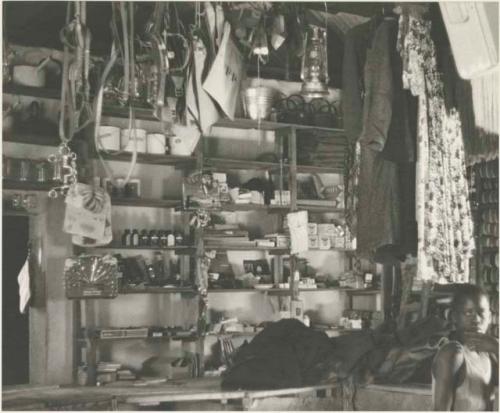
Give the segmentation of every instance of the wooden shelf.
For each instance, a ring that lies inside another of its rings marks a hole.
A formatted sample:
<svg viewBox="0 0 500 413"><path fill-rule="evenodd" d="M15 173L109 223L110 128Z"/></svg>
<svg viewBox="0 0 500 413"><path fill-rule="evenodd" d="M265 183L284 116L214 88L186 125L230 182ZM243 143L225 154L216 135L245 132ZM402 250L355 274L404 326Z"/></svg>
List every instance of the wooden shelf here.
<svg viewBox="0 0 500 413"><path fill-rule="evenodd" d="M279 163L219 158L207 157L204 161L206 169L218 171L237 170L276 170L281 168ZM196 163L196 158L193 156L162 155L137 153L137 162L141 164L184 166ZM340 174L345 171L342 166L328 167L321 167L310 165L297 165L297 173L326 173ZM100 151L102 157L107 160L123 162L130 162L132 157L132 153L124 152L112 153ZM284 163L281 167L288 170L289 165ZM34 143L31 139L28 143ZM39 143L48 145L50 143Z"/></svg>
<svg viewBox="0 0 500 413"><path fill-rule="evenodd" d="M291 212L291 206L270 205L250 204L228 204L218 207L202 208L212 213L221 212L227 212L264 211L271 214L273 213L278 214L285 214ZM297 210L306 210L312 213L344 213L345 209L331 208L323 206L305 205L298 203L297 206ZM194 211L198 208L192 207L184 209L184 211Z"/></svg>
<svg viewBox="0 0 500 413"><path fill-rule="evenodd" d="M168 247L152 246L136 246L138 247L130 246L124 246L120 244L112 244L108 245L92 247L98 249L109 249L132 250L140 250L163 251L175 251L179 255L189 255L195 253L196 249L191 246L172 246Z"/></svg>
<svg viewBox="0 0 500 413"><path fill-rule="evenodd" d="M256 204L224 204L219 207L199 207L204 209L212 213L219 212L256 211L265 211L269 213L283 213L290 212L290 206L276 206ZM185 211L197 211L198 207L191 207L183 209Z"/></svg>
<svg viewBox="0 0 500 413"><path fill-rule="evenodd" d="M346 211L343 209L335 208L333 205L333 200L331 205L329 207L327 204L323 205L319 204L317 205L307 204L307 200L297 200L297 208L300 209L306 210L310 212L323 213L343 213Z"/></svg>
<svg viewBox="0 0 500 413"><path fill-rule="evenodd" d="M355 250L346 248L342 248L332 247L333 248L325 249L315 248L311 248L306 252L311 251L318 251L323 252L334 251L348 253L354 253L357 251Z"/></svg>
<svg viewBox="0 0 500 413"><path fill-rule="evenodd" d="M336 162L337 165L333 167L325 167L309 165L297 165L297 172L300 173L325 173L338 174L342 174L344 173L343 162L344 161L340 162Z"/></svg>
<svg viewBox="0 0 500 413"><path fill-rule="evenodd" d="M294 128L298 130L313 130L326 132L328 135L345 137L345 132L343 129L304 125L275 122L265 120L259 121L261 122L255 120L242 118L238 118L233 120L227 119L221 119L214 124L213 126L241 129L257 129L273 131Z"/></svg>
<svg viewBox="0 0 500 413"><path fill-rule="evenodd" d="M223 332L217 333L211 332L206 334L206 336L219 337L252 337L258 334L260 332L254 331L250 332Z"/></svg>
<svg viewBox="0 0 500 413"><path fill-rule="evenodd" d="M108 117L129 118L129 110L128 106L103 105L102 116ZM154 115L154 109L146 107L134 107L134 116L136 120L157 121L159 123L160 119Z"/></svg>
<svg viewBox="0 0 500 413"><path fill-rule="evenodd" d="M268 293L274 295L290 295L291 293L290 289L286 288L278 288L262 289L249 288L245 289L209 289L207 293L235 293ZM334 287L336 288L299 288L299 292L312 292L345 291L345 288Z"/></svg>
<svg viewBox="0 0 500 413"><path fill-rule="evenodd" d="M204 246L205 250L228 251L262 251L269 252L270 255L290 255L290 248L275 247L255 246L250 245L246 246L238 245L215 245L208 243L210 242L205 242Z"/></svg>
<svg viewBox="0 0 500 413"><path fill-rule="evenodd" d="M186 341L199 339L199 336L167 336L153 337L149 336L147 337L125 337L103 338L89 338L88 340L95 342L107 342L120 341L141 340L177 340L181 341L182 340ZM82 338L76 339L81 343L85 343L88 339Z"/></svg>
<svg viewBox="0 0 500 413"><path fill-rule="evenodd" d="M9 216L24 217L28 217L35 216L38 214L36 213L21 209L19 210L9 209L3 208L2 211L3 216Z"/></svg>
<svg viewBox="0 0 500 413"><path fill-rule="evenodd" d="M190 164L194 164L197 158L190 156L160 155L154 154L138 153L137 156L137 163L143 164L156 165L166 165L177 166ZM132 153L125 152L111 153L104 151L100 151L100 155L107 160L122 162L130 162L132 158Z"/></svg>
<svg viewBox="0 0 500 413"><path fill-rule="evenodd" d="M379 289L345 289L344 287L343 291L350 295L374 295L381 294L381 290Z"/></svg>
<svg viewBox="0 0 500 413"><path fill-rule="evenodd" d="M162 199L134 198L112 198L111 202L113 207L114 206L143 207L160 208L176 208L182 206L182 200Z"/></svg>
<svg viewBox="0 0 500 413"><path fill-rule="evenodd" d="M145 287L124 287L119 290L119 294L180 294L188 294L195 295L199 293L195 289L188 287L159 287L147 286Z"/></svg>
<svg viewBox="0 0 500 413"><path fill-rule="evenodd" d="M276 162L265 162L249 160L241 160L210 157L206 157L204 161L207 169L219 171L234 170L279 170L281 166L283 169L288 170L290 165L285 163L281 165ZM309 165L297 165L297 173L329 173L340 174L344 172L343 164L343 160L334 163L335 166L329 167L324 167Z"/></svg>
<svg viewBox="0 0 500 413"><path fill-rule="evenodd" d="M262 290L251 288L235 288L233 289L229 288L227 289L208 289L207 291L209 294L214 293L257 293L268 292L272 290L281 290L279 289L270 289Z"/></svg>
<svg viewBox="0 0 500 413"><path fill-rule="evenodd" d="M276 247L270 247L247 245L215 245L205 242L204 246L205 250L228 251L262 251L269 252L270 255L290 255L290 248ZM344 248L336 248L322 249L316 248L303 252L306 253L310 251L329 252L336 251L334 252L354 253L355 250Z"/></svg>
<svg viewBox="0 0 500 413"><path fill-rule="evenodd" d="M7 133L2 135L3 142L19 143L23 144L38 145L56 147L60 144L60 138L56 135L53 136L30 133L19 132L18 134L16 131Z"/></svg>
<svg viewBox="0 0 500 413"><path fill-rule="evenodd" d="M499 251L499 247L482 247L481 249L481 253L498 253Z"/></svg>
<svg viewBox="0 0 500 413"><path fill-rule="evenodd" d="M32 97L54 99L60 99L61 95L60 89L43 88L27 86L18 85L11 83L3 85L3 94L9 94L18 95Z"/></svg>
<svg viewBox="0 0 500 413"><path fill-rule="evenodd" d="M43 183L24 181L19 181L7 180L3 179L3 190L15 190L38 191L48 191L54 187L60 185L60 183L44 182Z"/></svg>
<svg viewBox="0 0 500 413"><path fill-rule="evenodd" d="M204 158L204 166L213 170L272 170L280 168L280 164L273 162L266 162L247 160L227 159L223 158L209 157ZM282 167L284 168L288 168L288 164L283 164Z"/></svg>

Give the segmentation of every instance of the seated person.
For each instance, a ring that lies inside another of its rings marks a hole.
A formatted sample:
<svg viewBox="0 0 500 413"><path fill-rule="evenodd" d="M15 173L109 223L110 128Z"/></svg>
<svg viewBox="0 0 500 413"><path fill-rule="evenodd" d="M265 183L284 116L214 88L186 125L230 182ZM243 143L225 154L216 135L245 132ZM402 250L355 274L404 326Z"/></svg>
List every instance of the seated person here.
<svg viewBox="0 0 500 413"><path fill-rule="evenodd" d="M452 320L455 325L455 329L449 342L440 348L434 359L432 368L433 394L433 402L434 410L478 411L493 410L494 388L498 383L498 340L486 333L490 323L491 315L488 296L477 285L463 284L454 294L451 309Z"/></svg>

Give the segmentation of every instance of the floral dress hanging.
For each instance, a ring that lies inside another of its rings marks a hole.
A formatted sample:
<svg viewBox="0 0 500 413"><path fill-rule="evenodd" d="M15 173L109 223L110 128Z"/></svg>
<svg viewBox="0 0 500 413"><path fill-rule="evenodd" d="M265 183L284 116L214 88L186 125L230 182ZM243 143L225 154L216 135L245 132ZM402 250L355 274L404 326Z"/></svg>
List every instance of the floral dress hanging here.
<svg viewBox="0 0 500 413"><path fill-rule="evenodd" d="M469 282L469 261L474 249L473 223L470 209L468 188L466 179L465 156L459 114L455 109L449 112L445 108L443 83L437 68L435 47L430 35L431 24L422 17L407 14L400 17L398 39L398 46L403 62L403 86L419 98L419 117L417 147L416 205L418 229L417 278L439 282Z"/></svg>

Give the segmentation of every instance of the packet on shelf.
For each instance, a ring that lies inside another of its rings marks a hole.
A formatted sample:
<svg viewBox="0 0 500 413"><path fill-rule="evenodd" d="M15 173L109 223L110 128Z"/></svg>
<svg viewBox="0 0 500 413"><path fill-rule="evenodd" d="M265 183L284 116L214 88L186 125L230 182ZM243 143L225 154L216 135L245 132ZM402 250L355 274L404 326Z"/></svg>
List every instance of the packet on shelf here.
<svg viewBox="0 0 500 413"><path fill-rule="evenodd" d="M318 249L319 247L319 239L317 235L309 235L309 249Z"/></svg>
<svg viewBox="0 0 500 413"><path fill-rule="evenodd" d="M147 134L146 141L146 145L147 153L154 154L165 154L167 148L165 135L160 133L153 133Z"/></svg>
<svg viewBox="0 0 500 413"><path fill-rule="evenodd" d="M290 205L291 201L291 194L289 190L285 190L279 191L281 190L275 190L274 193L274 197L271 201L271 205L279 205L283 206Z"/></svg>
<svg viewBox="0 0 500 413"><path fill-rule="evenodd" d="M321 223L323 224L318 224L317 229L318 227L318 235L321 236L334 236L335 234L335 224L331 223Z"/></svg>
<svg viewBox="0 0 500 413"><path fill-rule="evenodd" d="M120 138L121 142L121 150L128 152L133 152L136 147L137 153L146 153L146 130L142 129L122 129Z"/></svg>
<svg viewBox="0 0 500 413"><path fill-rule="evenodd" d="M329 235L321 235L318 237L319 245L319 249L322 250L327 250L331 248L331 239Z"/></svg>
<svg viewBox="0 0 500 413"><path fill-rule="evenodd" d="M318 224L316 223L308 223L308 235L310 236L314 236L318 234Z"/></svg>

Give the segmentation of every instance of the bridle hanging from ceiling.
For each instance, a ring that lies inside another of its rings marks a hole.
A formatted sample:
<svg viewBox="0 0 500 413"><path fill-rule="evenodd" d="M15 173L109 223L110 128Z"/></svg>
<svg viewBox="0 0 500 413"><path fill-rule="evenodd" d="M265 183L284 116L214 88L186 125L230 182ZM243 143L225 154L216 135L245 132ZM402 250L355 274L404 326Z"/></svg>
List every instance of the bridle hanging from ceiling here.
<svg viewBox="0 0 500 413"><path fill-rule="evenodd" d="M56 198L59 193L65 195L70 188L77 182L76 154L70 149L69 144L75 135L92 121L92 110L90 102L90 89L89 82L91 34L86 24L86 1L77 1L68 3L66 17L66 24L60 32L60 39L64 46L63 71L61 93L61 108L59 118L59 135L61 143L56 154L49 155L48 159L53 165L56 172L55 178L61 181L61 185L53 188L49 191L49 197ZM74 6L73 19L69 19Z"/></svg>
<svg viewBox="0 0 500 413"><path fill-rule="evenodd" d="M106 65L101 77L97 94L95 100L95 109L94 140L99 159L107 176L116 187L124 187L129 181L135 168L137 160L137 143L135 113L132 102L135 89L135 57L134 36L135 32L134 15L134 2L119 2L111 4L112 10L111 30L113 39L111 49L109 61ZM130 166L123 182L118 182L114 177L110 166L106 163L101 154L102 146L100 142L99 135L102 113L104 90L108 76L116 63L119 57L121 57L124 73L122 87L120 93L120 97L123 102L128 105L129 112L128 133L129 138L134 140L133 151ZM118 29L118 15L121 22L122 33L123 39L120 38L120 32Z"/></svg>

